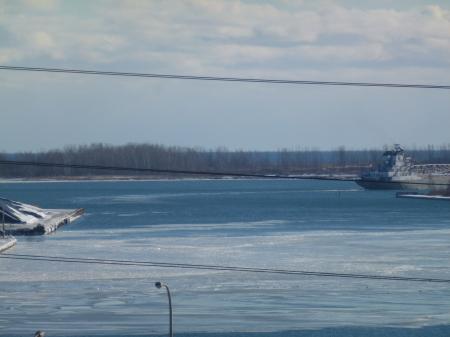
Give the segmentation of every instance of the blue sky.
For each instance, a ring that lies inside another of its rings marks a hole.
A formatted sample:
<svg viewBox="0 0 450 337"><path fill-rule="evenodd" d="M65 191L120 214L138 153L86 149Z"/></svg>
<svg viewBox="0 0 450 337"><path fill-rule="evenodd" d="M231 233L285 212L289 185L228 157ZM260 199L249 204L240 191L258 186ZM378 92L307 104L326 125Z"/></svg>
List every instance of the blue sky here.
<svg viewBox="0 0 450 337"><path fill-rule="evenodd" d="M450 1L331 1L221 1L66 1L46 0L10 1L0 0L0 64L200 75L343 81L426 83L450 84ZM450 96L448 91L438 90L321 87L234 83L209 83L172 80L116 78L0 71L0 114L1 118L0 151L23 151L56 148L70 144L148 142L172 145L264 150L311 147L330 149L343 145L349 148L376 147L397 142L406 146L450 143Z"/></svg>

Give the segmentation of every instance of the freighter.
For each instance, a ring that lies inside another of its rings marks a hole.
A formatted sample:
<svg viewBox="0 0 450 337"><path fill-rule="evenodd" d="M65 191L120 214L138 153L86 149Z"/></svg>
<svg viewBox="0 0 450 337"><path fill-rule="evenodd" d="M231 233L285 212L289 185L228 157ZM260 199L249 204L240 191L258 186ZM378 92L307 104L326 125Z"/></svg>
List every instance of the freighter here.
<svg viewBox="0 0 450 337"><path fill-rule="evenodd" d="M394 144L394 148L383 153L383 160L376 171L369 172L362 175L356 182L361 186L367 189L383 189L406 190L426 190L430 192L442 193L446 194L450 193L450 164L425 164L417 165L413 164L411 157L407 157L404 150L398 144Z"/></svg>

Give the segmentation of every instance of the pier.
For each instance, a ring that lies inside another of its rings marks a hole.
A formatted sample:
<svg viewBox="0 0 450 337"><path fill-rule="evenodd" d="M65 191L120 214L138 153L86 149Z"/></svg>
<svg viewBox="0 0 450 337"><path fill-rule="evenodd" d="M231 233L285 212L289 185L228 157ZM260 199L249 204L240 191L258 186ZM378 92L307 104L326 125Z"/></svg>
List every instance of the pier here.
<svg viewBox="0 0 450 337"><path fill-rule="evenodd" d="M15 245L17 241L14 237L10 236L5 236L7 237L0 237L0 253L5 251L11 248Z"/></svg>
<svg viewBox="0 0 450 337"><path fill-rule="evenodd" d="M2 230L4 234L15 235L43 235L51 233L60 227L74 221L84 214L84 209L45 209L32 205L3 198L0 198L0 210L1 214Z"/></svg>
<svg viewBox="0 0 450 337"><path fill-rule="evenodd" d="M48 216L31 223L21 223L7 224L7 232L12 235L44 235L49 234L55 231L62 226L74 221L80 217L84 214L84 208L72 210L46 210Z"/></svg>

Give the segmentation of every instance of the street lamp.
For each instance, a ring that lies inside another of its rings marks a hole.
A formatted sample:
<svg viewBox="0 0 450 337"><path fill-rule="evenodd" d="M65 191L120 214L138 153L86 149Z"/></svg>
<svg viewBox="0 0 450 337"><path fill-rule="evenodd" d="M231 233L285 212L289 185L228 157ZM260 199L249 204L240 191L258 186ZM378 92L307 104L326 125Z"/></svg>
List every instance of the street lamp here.
<svg viewBox="0 0 450 337"><path fill-rule="evenodd" d="M169 288L167 285L161 282L156 282L155 285L156 288L161 289L162 287L166 288L167 293L168 297L169 307L169 322L170 326L169 333L169 337L173 337L173 328L172 330L173 322L173 318L172 309L171 296Z"/></svg>

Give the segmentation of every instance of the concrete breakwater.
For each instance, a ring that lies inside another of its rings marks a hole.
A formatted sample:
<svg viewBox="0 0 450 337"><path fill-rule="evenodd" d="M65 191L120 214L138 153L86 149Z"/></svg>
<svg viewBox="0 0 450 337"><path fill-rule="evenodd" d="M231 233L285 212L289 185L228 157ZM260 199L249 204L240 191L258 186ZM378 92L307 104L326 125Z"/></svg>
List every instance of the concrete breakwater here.
<svg viewBox="0 0 450 337"><path fill-rule="evenodd" d="M84 209L80 208L81 209L69 210L46 210L47 216L42 218L37 221L29 223L8 224L7 229L8 234L17 235L43 235L51 233L55 231L60 227L74 221L84 214Z"/></svg>
<svg viewBox="0 0 450 337"><path fill-rule="evenodd" d="M6 236L8 237L0 238L0 253L7 250L11 248L15 245L17 241L14 237L10 236Z"/></svg>
<svg viewBox="0 0 450 337"><path fill-rule="evenodd" d="M60 227L73 221L80 217L84 213L84 209L45 209L32 205L3 198L0 198L0 220L6 233L10 235L42 235L51 233Z"/></svg>

